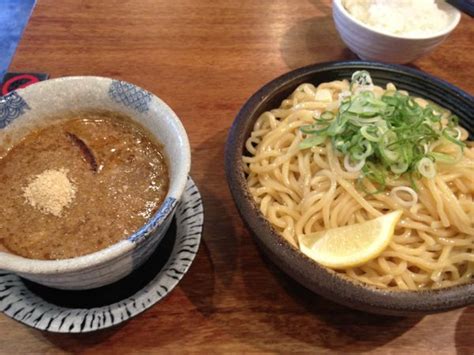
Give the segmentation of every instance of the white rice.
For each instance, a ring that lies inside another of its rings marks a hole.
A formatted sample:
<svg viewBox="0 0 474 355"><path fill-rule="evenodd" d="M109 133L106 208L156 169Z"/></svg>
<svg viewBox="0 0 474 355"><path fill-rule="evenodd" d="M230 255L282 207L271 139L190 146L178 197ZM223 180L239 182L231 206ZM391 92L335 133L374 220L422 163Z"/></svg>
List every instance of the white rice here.
<svg viewBox="0 0 474 355"><path fill-rule="evenodd" d="M408 37L426 36L431 35L442 30L447 27L449 21L448 14L438 8L437 3L433 0L342 0L343 5L350 14L357 19L372 28L381 32Z"/></svg>

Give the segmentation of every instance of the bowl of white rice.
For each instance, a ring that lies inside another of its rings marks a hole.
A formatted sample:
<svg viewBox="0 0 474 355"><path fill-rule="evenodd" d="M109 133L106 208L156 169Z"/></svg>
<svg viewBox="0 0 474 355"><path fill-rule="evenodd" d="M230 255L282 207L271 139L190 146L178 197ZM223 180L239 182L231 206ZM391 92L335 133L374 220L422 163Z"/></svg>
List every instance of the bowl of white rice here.
<svg viewBox="0 0 474 355"><path fill-rule="evenodd" d="M431 51L445 40L458 24L461 16L459 11L444 1L423 0L333 0L333 16L336 27L342 39L348 47L362 59L367 60L374 60L393 63L408 63Z"/></svg>

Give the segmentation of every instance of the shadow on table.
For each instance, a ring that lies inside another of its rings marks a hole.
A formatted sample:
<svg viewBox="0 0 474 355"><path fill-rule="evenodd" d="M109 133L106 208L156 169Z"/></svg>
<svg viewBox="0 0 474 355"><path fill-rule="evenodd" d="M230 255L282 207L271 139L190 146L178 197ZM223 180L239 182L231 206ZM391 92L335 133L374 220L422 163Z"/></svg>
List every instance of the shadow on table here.
<svg viewBox="0 0 474 355"><path fill-rule="evenodd" d="M329 61L342 60L356 60L359 58L347 48L340 38L333 21L332 16L328 16L314 17L297 23L288 30L282 37L280 44L280 49L282 57L291 70L310 64Z"/></svg>
<svg viewBox="0 0 474 355"><path fill-rule="evenodd" d="M110 328L89 333L72 334L52 333L45 332L34 329L30 329L35 337L46 340L58 348L71 353L77 353L89 349L106 341L121 329L127 322Z"/></svg>
<svg viewBox="0 0 474 355"><path fill-rule="evenodd" d="M203 182L198 185L204 202L204 212L205 220L203 234L203 241L207 244L210 258L215 268L215 273L221 283L227 287L231 285L237 268L239 249L239 241L237 237L230 209L234 208L232 198L225 196L230 194L227 183L224 168L224 153L228 130L224 128L208 138L203 143L193 150L193 157L203 156L195 160L205 161L206 165L200 168L200 173L204 175L199 180Z"/></svg>
<svg viewBox="0 0 474 355"><path fill-rule="evenodd" d="M472 332L472 325L474 322L474 307L472 306L464 309L459 317L456 325L455 336L455 344L456 350L459 355L469 354L473 354L474 348L474 338Z"/></svg>
<svg viewBox="0 0 474 355"><path fill-rule="evenodd" d="M269 275L273 277L277 287L283 289L275 292L282 293L286 299L281 310L282 316L260 316L261 327L271 327L273 332L277 332L310 346L342 351L348 349L352 352L365 352L382 346L400 336L418 323L423 318L406 318L375 315L357 311L335 303L316 294L305 288L278 269L272 262L262 255L265 265L269 270ZM257 298L268 299L269 291L251 284L246 284L247 292ZM253 279L244 275L253 271L243 268L244 281ZM278 314L278 310L269 312Z"/></svg>
<svg viewBox="0 0 474 355"><path fill-rule="evenodd" d="M328 3L329 2L324 2L320 0L307 0L308 2L313 4L318 10L319 11L326 15L331 15L332 11L332 4Z"/></svg>
<svg viewBox="0 0 474 355"><path fill-rule="evenodd" d="M216 280L225 290L231 286L237 267L237 262L239 250L239 244L229 211L223 200L223 195L228 192L224 169L224 151L227 134L227 129L223 129L214 134L193 150L193 159L207 163L197 173L205 176L195 176L196 180L204 182L198 185L204 202L204 225L200 256L196 262L199 267L189 272L180 284L182 290L201 314L206 317L211 316L215 310L215 303L221 295L214 295ZM209 178L212 174L214 178Z"/></svg>
<svg viewBox="0 0 474 355"><path fill-rule="evenodd" d="M215 270L211 256L206 242L204 239L201 243L200 250L194 262L199 266L197 267L191 267L190 271L185 276L179 285L180 288L185 294L190 301L203 316L207 317L211 315L215 312L214 298L215 288Z"/></svg>

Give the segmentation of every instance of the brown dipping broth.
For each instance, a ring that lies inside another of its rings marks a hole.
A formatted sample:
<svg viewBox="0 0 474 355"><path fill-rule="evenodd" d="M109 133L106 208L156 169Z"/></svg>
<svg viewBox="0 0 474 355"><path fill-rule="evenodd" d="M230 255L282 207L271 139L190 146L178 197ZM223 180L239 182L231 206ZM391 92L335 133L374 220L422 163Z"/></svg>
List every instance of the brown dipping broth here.
<svg viewBox="0 0 474 355"><path fill-rule="evenodd" d="M131 235L146 223L164 201L169 185L168 169L162 150L162 146L153 140L148 133L129 118L110 112L84 112L28 134L0 160L0 242L8 251L28 258L49 260L71 258L91 253L109 246ZM71 204L63 209L60 216L52 215L33 207L25 198L24 189L37 176L47 170L58 170L65 169L69 179L76 189L75 197Z"/></svg>

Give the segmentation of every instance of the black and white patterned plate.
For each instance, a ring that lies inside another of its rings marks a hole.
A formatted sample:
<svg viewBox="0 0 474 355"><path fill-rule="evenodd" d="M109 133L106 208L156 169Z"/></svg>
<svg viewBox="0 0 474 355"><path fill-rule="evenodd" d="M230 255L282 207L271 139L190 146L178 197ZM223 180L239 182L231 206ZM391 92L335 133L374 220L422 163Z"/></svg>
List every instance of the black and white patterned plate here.
<svg viewBox="0 0 474 355"><path fill-rule="evenodd" d="M147 309L170 293L188 270L199 248L204 217L201 196L193 180L189 177L186 187L169 230L150 259L130 275L114 284L91 290L79 291L68 291L49 288L23 279L14 274L0 271L0 311L23 324L42 330L63 333L78 333L89 332L110 327L121 323L137 315Z"/></svg>

